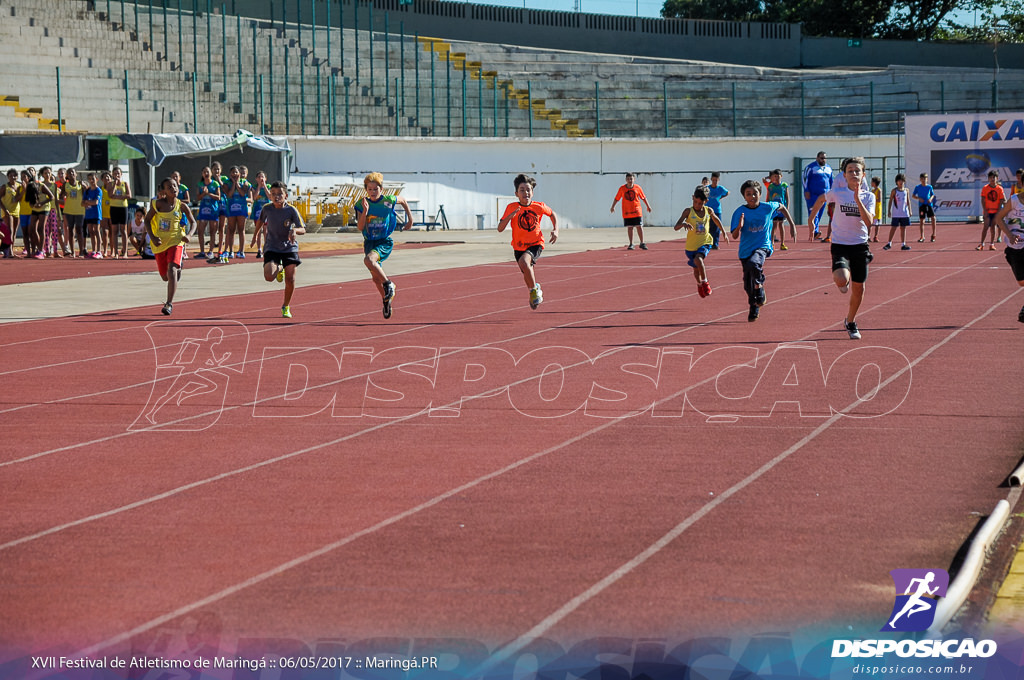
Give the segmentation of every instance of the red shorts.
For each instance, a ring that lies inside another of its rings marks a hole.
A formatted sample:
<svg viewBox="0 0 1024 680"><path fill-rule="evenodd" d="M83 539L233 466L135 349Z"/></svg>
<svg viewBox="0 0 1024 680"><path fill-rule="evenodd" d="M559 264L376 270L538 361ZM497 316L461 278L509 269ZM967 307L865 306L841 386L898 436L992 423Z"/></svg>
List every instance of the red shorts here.
<svg viewBox="0 0 1024 680"><path fill-rule="evenodd" d="M180 244L155 254L155 259L159 273L162 279L167 279L169 264L173 264L180 268L181 266L185 248L184 244Z"/></svg>

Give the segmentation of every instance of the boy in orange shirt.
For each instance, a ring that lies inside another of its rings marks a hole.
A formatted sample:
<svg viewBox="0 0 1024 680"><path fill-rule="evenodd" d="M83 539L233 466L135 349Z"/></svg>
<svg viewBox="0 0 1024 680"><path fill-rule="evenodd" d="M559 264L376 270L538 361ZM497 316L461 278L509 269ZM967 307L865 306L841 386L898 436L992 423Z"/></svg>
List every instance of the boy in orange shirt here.
<svg viewBox="0 0 1024 680"><path fill-rule="evenodd" d="M635 226L639 240L639 249L647 250L643 233L643 219L641 205L641 200L650 213L652 210L641 187L634 182L634 173L626 173L625 178L626 183L619 188L614 199L610 210L613 214L616 204L622 199L622 215L624 225L627 229L629 244L627 250L633 250L633 231Z"/></svg>
<svg viewBox="0 0 1024 680"><path fill-rule="evenodd" d="M988 182L981 190L981 198L984 215L980 244L975 249L983 251L986 234L991 228L992 233L989 250L996 250L995 244L1000 231L996 225L996 217L1006 200L1004 189L998 182L998 172L993 170L988 173Z"/></svg>
<svg viewBox="0 0 1024 680"><path fill-rule="evenodd" d="M558 236L557 217L553 210L541 202L533 201L533 193L536 183L534 178L520 173L514 180L515 191L518 201L507 206L497 227L497 232L502 232L512 222L512 242L515 258L523 275L524 281L530 292L530 307L535 310L543 301L542 291L534 272L534 263L540 256L544 247L544 237L540 225L543 216L548 216L552 224L551 243L555 243Z"/></svg>

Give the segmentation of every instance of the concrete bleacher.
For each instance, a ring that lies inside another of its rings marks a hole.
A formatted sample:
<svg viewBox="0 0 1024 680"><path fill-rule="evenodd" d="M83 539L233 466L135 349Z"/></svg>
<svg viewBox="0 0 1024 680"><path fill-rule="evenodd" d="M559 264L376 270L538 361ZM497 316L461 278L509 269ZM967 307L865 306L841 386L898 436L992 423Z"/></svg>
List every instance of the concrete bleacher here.
<svg viewBox="0 0 1024 680"><path fill-rule="evenodd" d="M59 66L63 129L96 133L143 132L230 132L240 128L275 134L324 134L442 136L703 137L722 136L895 134L900 128L902 114L990 110L992 97L991 72L980 69L901 67L866 69L797 70L542 49L414 36L362 31L236 17L174 10L119 2L91 4L85 0L9 0L0 23L0 62L19 65L6 71L0 94L19 98L17 107L0 106L0 129L56 129L58 116L56 72ZM998 109L1024 108L1024 70L1005 70L1000 74Z"/></svg>

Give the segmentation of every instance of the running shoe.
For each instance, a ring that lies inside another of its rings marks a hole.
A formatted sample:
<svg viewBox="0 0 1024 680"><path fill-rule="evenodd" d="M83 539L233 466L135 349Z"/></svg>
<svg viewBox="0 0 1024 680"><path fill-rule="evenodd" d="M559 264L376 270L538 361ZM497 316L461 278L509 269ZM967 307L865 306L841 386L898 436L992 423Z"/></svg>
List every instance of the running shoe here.
<svg viewBox="0 0 1024 680"><path fill-rule="evenodd" d="M627 247L627 250L634 250L634 248L633 244L629 244Z"/></svg>
<svg viewBox="0 0 1024 680"><path fill-rule="evenodd" d="M748 318L748 322L753 322L757 320L759 316L759 307L755 304L751 304L749 309Z"/></svg>
<svg viewBox="0 0 1024 680"><path fill-rule="evenodd" d="M766 294L765 287L763 286L757 289L756 289L753 295L753 300L754 304L759 307L763 306L766 302Z"/></svg>
<svg viewBox="0 0 1024 680"><path fill-rule="evenodd" d="M193 259L206 259L208 258L208 254L206 252L200 251L193 256Z"/></svg>
<svg viewBox="0 0 1024 680"><path fill-rule="evenodd" d="M161 311L163 315L169 316L172 314L173 306L171 302L166 302L163 306Z"/></svg>
<svg viewBox="0 0 1024 680"><path fill-rule="evenodd" d="M994 243L993 243L989 245L989 250L992 251L996 250L996 247Z"/></svg>
<svg viewBox="0 0 1024 680"><path fill-rule="evenodd" d="M783 243L783 244L780 245L780 250L785 251L786 251L789 249L787 245Z"/></svg>
<svg viewBox="0 0 1024 680"><path fill-rule="evenodd" d="M221 253L220 258L220 262L225 264L229 263L229 256L228 258L229 253Z"/></svg>
<svg viewBox="0 0 1024 680"><path fill-rule="evenodd" d="M397 286L391 281L389 280L385 282L385 294L384 299L389 302L393 300L395 296L397 291Z"/></svg>
<svg viewBox="0 0 1024 680"><path fill-rule="evenodd" d="M712 290L708 281L705 281L700 284L702 288L702 292L701 297L706 297L712 295Z"/></svg>
<svg viewBox="0 0 1024 680"><path fill-rule="evenodd" d="M704 298L708 295L705 291L705 283L700 281L697 285L697 290L699 297Z"/></svg>
<svg viewBox="0 0 1024 680"><path fill-rule="evenodd" d="M907 251L911 250L911 247L908 245L904 244L901 246L901 250L903 251Z"/></svg>
<svg viewBox="0 0 1024 680"><path fill-rule="evenodd" d="M262 258L263 256L263 252L262 250L258 250L256 254L257 259L258 258Z"/></svg>
<svg viewBox="0 0 1024 680"><path fill-rule="evenodd" d="M290 306L282 306L281 310L281 314L283 318L292 318L292 315L290 310Z"/></svg>
<svg viewBox="0 0 1024 680"><path fill-rule="evenodd" d="M831 243L831 238L829 237L824 237L826 238L822 239L822 243Z"/></svg>
<svg viewBox="0 0 1024 680"><path fill-rule="evenodd" d="M33 256L35 260L36 259L40 260L45 259L45 254L41 251L39 251Z"/></svg>
<svg viewBox="0 0 1024 680"><path fill-rule="evenodd" d="M235 254L235 258L241 259L245 259L245 255L244 251L240 251Z"/></svg>
<svg viewBox="0 0 1024 680"><path fill-rule="evenodd" d="M542 291L539 284L530 290L530 308L536 310L543 301L543 296Z"/></svg>
<svg viewBox="0 0 1024 680"><path fill-rule="evenodd" d="M984 248L984 244L980 244L974 248L977 251L982 251Z"/></svg>
<svg viewBox="0 0 1024 680"><path fill-rule="evenodd" d="M884 247L883 245L883 250L890 250L892 246L892 244L891 243L887 243Z"/></svg>
<svg viewBox="0 0 1024 680"><path fill-rule="evenodd" d="M207 260L206 259L207 264L215 264L220 263L220 257L214 253L209 253Z"/></svg>
<svg viewBox="0 0 1024 680"><path fill-rule="evenodd" d="M280 268L279 268L275 277L277 281L279 283L284 281L285 277L285 272L283 267L282 267Z"/></svg>
<svg viewBox="0 0 1024 680"><path fill-rule="evenodd" d="M1023 305L1018 316L1018 321L1022 323L1024 323L1024 307Z"/></svg>
<svg viewBox="0 0 1024 680"><path fill-rule="evenodd" d="M392 312L392 307L391 302L386 296L383 300L383 311L382 311L384 319L390 319Z"/></svg>
<svg viewBox="0 0 1024 680"><path fill-rule="evenodd" d="M849 322L844 319L844 329L848 332L850 339L857 340L861 339L861 334L857 325L856 322Z"/></svg>
<svg viewBox="0 0 1024 680"><path fill-rule="evenodd" d="M639 249L644 250L648 250L648 248L645 243L641 242L639 245Z"/></svg>

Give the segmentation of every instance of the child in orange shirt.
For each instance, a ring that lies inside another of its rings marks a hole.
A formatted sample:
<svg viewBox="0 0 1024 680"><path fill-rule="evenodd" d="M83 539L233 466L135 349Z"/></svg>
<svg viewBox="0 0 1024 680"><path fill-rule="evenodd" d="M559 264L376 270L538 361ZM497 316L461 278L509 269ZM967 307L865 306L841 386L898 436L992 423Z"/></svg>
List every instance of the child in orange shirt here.
<svg viewBox="0 0 1024 680"><path fill-rule="evenodd" d="M534 178L520 173L514 180L515 191L518 201L507 206L497 228L498 232L502 232L512 222L512 242L515 258L523 275L524 281L530 292L530 307L535 310L543 301L543 293L534 273L534 265L544 249L544 236L540 226L542 217L546 215L551 220L552 228L550 239L551 243L555 243L558 236L557 217L553 210L541 202L533 201L533 193L536 183Z"/></svg>
<svg viewBox="0 0 1024 680"><path fill-rule="evenodd" d="M625 178L626 183L619 188L611 206L611 212L614 213L616 204L622 199L621 209L624 225L627 229L629 243L626 249L633 250L633 232L635 227L639 241L639 249L647 250L643 233L643 219L641 205L641 200L650 213L652 210L641 187L634 182L635 177L633 173L626 173Z"/></svg>
<svg viewBox="0 0 1024 680"><path fill-rule="evenodd" d="M1006 200L1004 189L998 182L998 172L993 170L988 173L988 182L981 190L981 198L984 216L980 242L976 250L983 250L986 234L990 228L992 233L989 249L994 251L999 231L996 225L996 217Z"/></svg>

